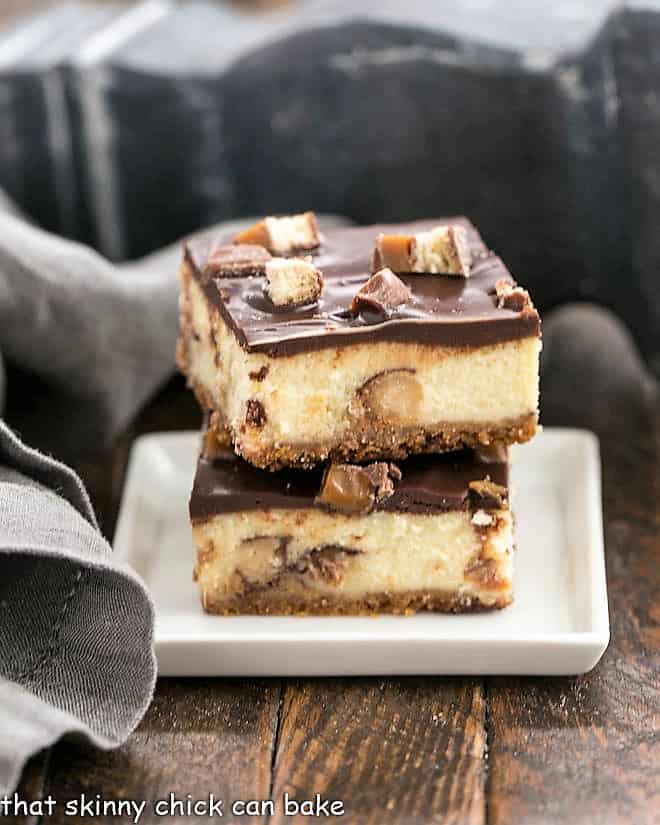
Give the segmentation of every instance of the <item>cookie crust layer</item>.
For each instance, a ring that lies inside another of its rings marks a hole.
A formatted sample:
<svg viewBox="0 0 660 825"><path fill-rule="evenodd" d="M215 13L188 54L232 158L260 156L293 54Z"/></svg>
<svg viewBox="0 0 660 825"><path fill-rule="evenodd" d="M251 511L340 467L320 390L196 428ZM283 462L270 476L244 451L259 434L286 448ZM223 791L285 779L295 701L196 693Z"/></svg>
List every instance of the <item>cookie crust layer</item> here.
<svg viewBox="0 0 660 825"><path fill-rule="evenodd" d="M535 436L538 426L538 417L534 412L510 421L502 422L496 426L486 426L482 423L440 424L428 428L398 429L391 427L370 427L366 424L354 426L341 443L312 444L296 443L266 447L256 452L245 448L241 439L234 436L219 414L210 415L209 425L220 440L232 442L237 453L256 467L273 471L289 467L310 469L327 460L339 462L364 462L376 460L403 460L415 455L452 452L464 449L478 449L484 447L505 448L514 443L524 443ZM208 394L192 381L190 385L201 407L208 410Z"/></svg>
<svg viewBox="0 0 660 825"><path fill-rule="evenodd" d="M308 593L294 594L285 586L282 590L271 590L266 593L249 593L241 597L240 601L230 605L223 599L218 600L211 594L207 594L203 604L206 612L218 615L293 615L297 616L314 615L367 615L387 614L410 615L423 611L445 613L472 613L504 608L513 602L512 596L507 594L486 603L477 596L460 595L438 591L413 591L402 593L375 593L360 599L336 599L321 597Z"/></svg>

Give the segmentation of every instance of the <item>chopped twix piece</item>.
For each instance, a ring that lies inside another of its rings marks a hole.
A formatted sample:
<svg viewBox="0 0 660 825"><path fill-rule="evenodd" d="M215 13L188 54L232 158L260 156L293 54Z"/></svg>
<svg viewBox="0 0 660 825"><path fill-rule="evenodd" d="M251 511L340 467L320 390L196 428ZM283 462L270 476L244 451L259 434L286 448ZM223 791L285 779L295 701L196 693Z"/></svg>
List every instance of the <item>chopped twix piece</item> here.
<svg viewBox="0 0 660 825"><path fill-rule="evenodd" d="M457 225L439 225L430 230L413 235L397 234L380 234L377 239L372 261L372 270L377 271L384 267L388 267L397 274L406 273L448 274L469 277L472 263L471 253L465 228Z"/></svg>
<svg viewBox="0 0 660 825"><path fill-rule="evenodd" d="M317 503L337 511L347 513L370 513L375 503L391 496L395 490L393 479L397 481L401 479L401 472L396 465L383 462L376 462L366 466L347 464L330 464L324 475L320 492L316 499Z"/></svg>
<svg viewBox="0 0 660 825"><path fill-rule="evenodd" d="M516 312L534 312L530 295L526 290L506 280L502 279L497 281L495 286L497 298L497 304L498 308L502 308L509 309Z"/></svg>
<svg viewBox="0 0 660 825"><path fill-rule="evenodd" d="M255 245L245 245L239 246L232 244L217 247L212 253L204 269L204 275L208 277L218 277L222 278L235 277L245 277L255 275L263 275L266 262L271 258L270 254L263 246Z"/></svg>
<svg viewBox="0 0 660 825"><path fill-rule="evenodd" d="M264 247L272 253L278 255L313 250L321 244L315 216L313 212L304 213L289 216L275 217L269 216L238 234L234 239L234 244L256 244Z"/></svg>
<svg viewBox="0 0 660 825"><path fill-rule="evenodd" d="M410 302L412 298L412 293L408 286L401 281L389 268L384 268L373 274L361 288L353 299L350 309L352 314L357 315L361 310L365 309L377 312L387 317L397 307Z"/></svg>
<svg viewBox="0 0 660 825"><path fill-rule="evenodd" d="M266 283L264 290L274 305L279 306L295 306L307 304L317 301L321 294L323 285L322 273L313 265L310 258L303 259L297 258L273 258L265 264Z"/></svg>

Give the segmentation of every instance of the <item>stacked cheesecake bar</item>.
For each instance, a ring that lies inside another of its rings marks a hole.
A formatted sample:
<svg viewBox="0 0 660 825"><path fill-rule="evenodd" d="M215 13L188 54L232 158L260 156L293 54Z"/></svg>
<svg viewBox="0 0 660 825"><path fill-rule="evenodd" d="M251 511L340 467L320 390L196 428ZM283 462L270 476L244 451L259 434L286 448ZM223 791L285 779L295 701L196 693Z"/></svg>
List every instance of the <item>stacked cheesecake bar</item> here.
<svg viewBox="0 0 660 825"><path fill-rule="evenodd" d="M506 606L512 599L513 520L509 502L507 446L533 437L537 424L540 319L527 292L515 284L501 260L486 248L474 227L462 217L397 225L336 229L320 235L313 213L267 218L233 238L197 238L184 245L178 361L207 416L190 508L197 558L195 573L205 610L215 613L339 613L468 610Z"/></svg>

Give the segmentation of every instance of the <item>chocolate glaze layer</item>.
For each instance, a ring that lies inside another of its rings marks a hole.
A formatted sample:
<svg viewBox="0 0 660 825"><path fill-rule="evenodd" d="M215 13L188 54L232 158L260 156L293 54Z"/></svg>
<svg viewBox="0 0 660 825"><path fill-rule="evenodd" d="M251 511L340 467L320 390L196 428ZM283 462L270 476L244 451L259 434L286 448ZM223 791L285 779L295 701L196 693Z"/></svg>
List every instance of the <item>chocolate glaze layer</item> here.
<svg viewBox="0 0 660 825"><path fill-rule="evenodd" d="M203 521L217 515L233 512L269 509L307 509L319 507L314 500L321 487L323 468L308 470L289 469L269 474L256 468L227 451L222 457L210 460L200 456L190 502L190 517L195 522ZM396 483L394 495L375 504L377 510L423 513L434 513L469 509L468 486L470 482L489 478L496 483L508 488L508 464L500 462L484 462L468 450L462 452L414 457L396 463L402 472L402 479Z"/></svg>
<svg viewBox="0 0 660 825"><path fill-rule="evenodd" d="M327 233L313 256L315 266L322 271L324 279L323 293L318 303L295 308L276 308L263 293L264 277L222 278L205 278L202 273L214 249L229 239L204 237L188 241L184 247L186 259L211 304L217 308L243 348L251 352L260 352L276 357L350 344L390 341L457 347L483 346L540 335L540 321L536 311L524 313L497 307L495 284L500 278L515 283L501 260L486 248L477 231L465 218L452 217L408 223L337 229ZM355 295L370 276L370 259L376 238L380 232L413 234L443 223L460 223L467 228L473 260L472 274L469 279L439 275L402 274L401 278L413 291L413 301L399 307L386 319L380 314L368 311L352 316L348 310Z"/></svg>

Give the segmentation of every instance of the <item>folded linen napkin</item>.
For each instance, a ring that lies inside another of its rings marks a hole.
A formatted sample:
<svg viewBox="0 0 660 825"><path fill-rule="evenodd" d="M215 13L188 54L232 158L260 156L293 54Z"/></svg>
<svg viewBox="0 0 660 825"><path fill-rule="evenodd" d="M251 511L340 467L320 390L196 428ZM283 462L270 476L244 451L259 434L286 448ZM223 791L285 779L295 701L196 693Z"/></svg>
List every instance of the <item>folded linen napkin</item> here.
<svg viewBox="0 0 660 825"><path fill-rule="evenodd" d="M177 289L176 258L181 252L173 248L138 264L122 267L112 265L90 249L42 231L14 214L0 212L0 351L4 358L54 387L71 400L66 408L70 418L60 425L62 456L83 448L107 446L113 436L125 426L134 413L174 369L173 354L176 335ZM51 426L47 404L40 411L44 427Z"/></svg>
<svg viewBox="0 0 660 825"><path fill-rule="evenodd" d="M102 749L120 744L139 722L151 699L156 673L153 645L153 606L142 582L128 567L112 558L111 549L100 534L88 496L78 477L68 467L25 446L0 420L0 684L0 729L5 734L0 740L0 796L14 789L27 758L67 733L81 734Z"/></svg>

